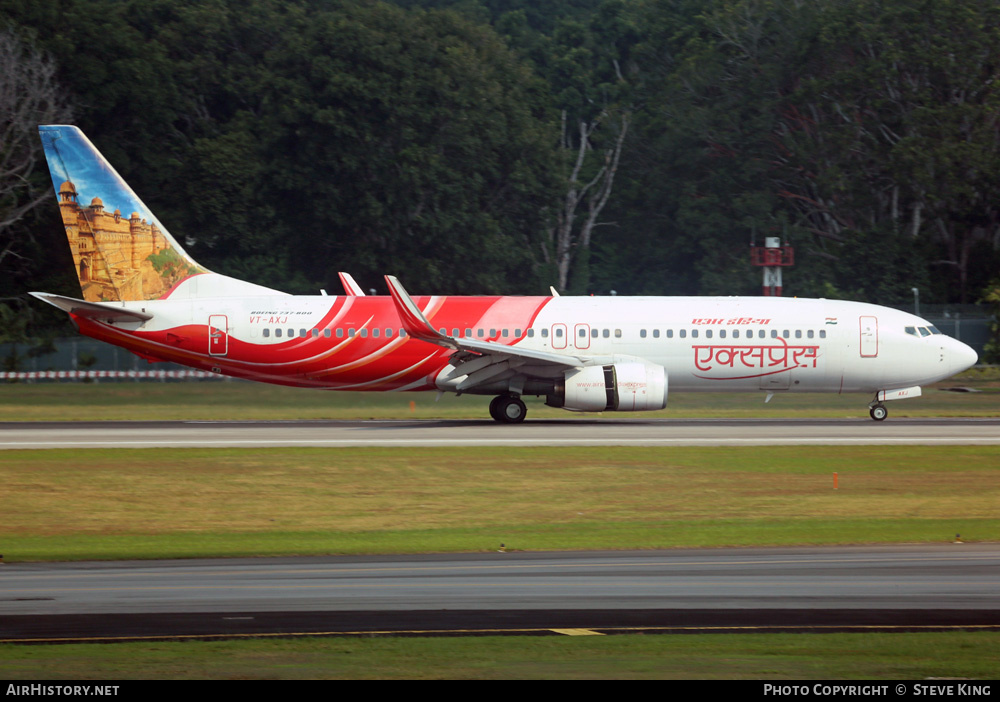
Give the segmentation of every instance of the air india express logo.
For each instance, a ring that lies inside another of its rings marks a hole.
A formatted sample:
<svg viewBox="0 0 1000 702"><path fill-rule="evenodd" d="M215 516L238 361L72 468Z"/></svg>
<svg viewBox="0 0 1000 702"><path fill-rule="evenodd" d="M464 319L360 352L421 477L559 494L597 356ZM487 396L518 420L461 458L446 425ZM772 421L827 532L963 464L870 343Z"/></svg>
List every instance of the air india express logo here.
<svg viewBox="0 0 1000 702"><path fill-rule="evenodd" d="M697 377L714 380L733 380L767 376L791 371L795 368L816 368L819 347L815 345L791 345L779 336L777 344L760 345L756 344L737 344L697 345L693 346L695 368L705 373L716 372L711 375L693 374ZM727 375L716 375L724 371ZM729 373L741 373L736 376Z"/></svg>

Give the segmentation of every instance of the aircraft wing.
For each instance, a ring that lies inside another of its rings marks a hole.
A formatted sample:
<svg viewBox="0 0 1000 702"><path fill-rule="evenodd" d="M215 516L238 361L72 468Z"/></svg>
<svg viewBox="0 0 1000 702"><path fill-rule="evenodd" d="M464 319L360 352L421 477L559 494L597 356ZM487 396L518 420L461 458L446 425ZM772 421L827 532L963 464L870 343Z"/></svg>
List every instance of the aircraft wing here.
<svg viewBox="0 0 1000 702"><path fill-rule="evenodd" d="M385 279L405 330L412 337L460 352L470 352L479 357L487 357L499 362L504 360L517 362L521 364L528 362L533 366L550 366L564 368L574 368L592 364L594 359L588 357L554 353L465 338L458 338L444 334L433 328L396 277L387 275ZM481 369L490 364L477 359L476 366Z"/></svg>
<svg viewBox="0 0 1000 702"><path fill-rule="evenodd" d="M140 322L152 319L153 315L149 313L131 310L119 305L123 303L103 303L89 302L59 295L39 292L31 292L29 294L66 312L77 316L105 322Z"/></svg>

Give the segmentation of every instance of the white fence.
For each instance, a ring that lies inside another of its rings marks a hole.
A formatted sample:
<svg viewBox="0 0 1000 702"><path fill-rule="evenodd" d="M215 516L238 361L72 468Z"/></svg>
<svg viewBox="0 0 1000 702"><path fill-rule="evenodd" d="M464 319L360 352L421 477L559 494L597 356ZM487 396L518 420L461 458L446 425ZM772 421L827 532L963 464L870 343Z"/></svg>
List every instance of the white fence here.
<svg viewBox="0 0 1000 702"><path fill-rule="evenodd" d="M34 371L0 372L0 380L72 380L95 379L134 380L154 380L221 379L220 375L208 372L191 370L170 370L130 371L79 370L75 371Z"/></svg>

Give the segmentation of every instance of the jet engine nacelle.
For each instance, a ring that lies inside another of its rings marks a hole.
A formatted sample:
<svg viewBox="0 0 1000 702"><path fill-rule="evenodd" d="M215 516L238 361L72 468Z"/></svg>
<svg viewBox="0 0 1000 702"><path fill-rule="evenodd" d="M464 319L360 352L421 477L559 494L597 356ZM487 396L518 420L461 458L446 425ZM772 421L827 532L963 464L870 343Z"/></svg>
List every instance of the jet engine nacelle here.
<svg viewBox="0 0 1000 702"><path fill-rule="evenodd" d="M668 382L665 369L661 366L638 361L629 361L600 366L591 366L566 372L562 381L557 382L553 394L547 396L546 404L574 411L641 411L662 409L666 406Z"/></svg>

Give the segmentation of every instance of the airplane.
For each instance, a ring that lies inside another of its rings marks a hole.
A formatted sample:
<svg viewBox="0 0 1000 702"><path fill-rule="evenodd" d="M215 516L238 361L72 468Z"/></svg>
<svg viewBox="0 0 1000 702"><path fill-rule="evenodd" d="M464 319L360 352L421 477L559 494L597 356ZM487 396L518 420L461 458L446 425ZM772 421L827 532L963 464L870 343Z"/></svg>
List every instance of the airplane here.
<svg viewBox="0 0 1000 702"><path fill-rule="evenodd" d="M880 421L888 416L884 402L921 396L921 387L961 372L977 362L977 352L916 315L868 303L834 300L773 297L623 297L540 296L411 296L395 276L385 275L389 295L366 294L349 273L340 273L344 295L293 295L209 271L191 257L76 126L44 125L39 131L81 287L81 299L34 291L30 294L69 313L81 334L122 347L151 362L173 362L225 376L284 385L346 391L432 391L493 396L488 412L499 423L521 423L527 414L523 396L544 396L547 405L585 412L662 410L667 404L668 389L676 392L733 391L776 393L793 392L868 393L870 418Z"/></svg>

